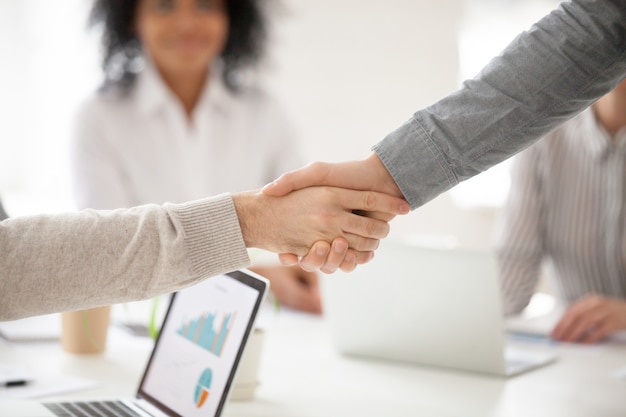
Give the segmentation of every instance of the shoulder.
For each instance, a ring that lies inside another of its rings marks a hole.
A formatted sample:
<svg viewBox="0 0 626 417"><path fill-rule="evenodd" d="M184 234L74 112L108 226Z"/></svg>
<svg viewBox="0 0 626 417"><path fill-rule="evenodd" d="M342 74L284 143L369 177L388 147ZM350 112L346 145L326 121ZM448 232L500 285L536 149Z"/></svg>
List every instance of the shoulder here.
<svg viewBox="0 0 626 417"><path fill-rule="evenodd" d="M77 114L79 118L86 118L93 121L102 118L106 118L112 114L128 109L129 103L132 102L132 91L124 92L117 88L101 89L95 91L88 96L79 104Z"/></svg>

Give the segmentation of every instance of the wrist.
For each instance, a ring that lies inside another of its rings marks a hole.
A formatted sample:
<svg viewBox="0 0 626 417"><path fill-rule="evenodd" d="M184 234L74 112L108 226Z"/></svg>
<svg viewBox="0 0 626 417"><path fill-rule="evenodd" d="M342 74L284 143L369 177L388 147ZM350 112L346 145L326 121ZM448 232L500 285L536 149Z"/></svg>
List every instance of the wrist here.
<svg viewBox="0 0 626 417"><path fill-rule="evenodd" d="M244 242L246 247L249 248L257 247L257 239L255 235L255 231L252 226L254 223L253 219L255 215L254 204L254 197L252 192L240 192L242 193L233 194L232 197L233 202L239 223Z"/></svg>
<svg viewBox="0 0 626 417"><path fill-rule="evenodd" d="M376 172L376 181L378 181L380 185L376 189L391 195L402 198L405 198L390 172L376 152L371 152L369 156L365 160L366 164L369 166L370 172Z"/></svg>

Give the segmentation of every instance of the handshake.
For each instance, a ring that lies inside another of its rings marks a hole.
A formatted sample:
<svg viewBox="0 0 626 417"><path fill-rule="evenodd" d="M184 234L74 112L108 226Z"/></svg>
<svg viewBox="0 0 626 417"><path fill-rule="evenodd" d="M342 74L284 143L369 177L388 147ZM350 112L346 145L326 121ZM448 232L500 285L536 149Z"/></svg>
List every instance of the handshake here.
<svg viewBox="0 0 626 417"><path fill-rule="evenodd" d="M376 154L372 154L363 160L337 163L313 163L303 168L285 174L266 186L261 191L239 193L232 195L246 246L260 248L279 253L280 262L286 266L298 264L304 269L310 271L318 269L326 273L333 273L339 268L344 271L351 271L358 265L371 260L380 240L389 234L389 222L397 215L409 213L410 207L392 177Z"/></svg>

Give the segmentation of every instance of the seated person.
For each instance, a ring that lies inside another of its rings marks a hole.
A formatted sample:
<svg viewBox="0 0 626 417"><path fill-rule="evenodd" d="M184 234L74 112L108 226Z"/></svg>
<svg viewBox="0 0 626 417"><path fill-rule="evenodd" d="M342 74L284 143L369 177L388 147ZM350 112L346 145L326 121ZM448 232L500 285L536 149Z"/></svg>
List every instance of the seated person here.
<svg viewBox="0 0 626 417"><path fill-rule="evenodd" d="M102 25L103 33L105 84L81 109L73 148L76 195L79 208L107 209L152 203L181 202L215 194L258 188L285 172L303 165L303 159L293 129L280 105L267 93L257 86L242 81L263 55L267 25L259 0L135 0L131 1L95 0L91 16L92 23ZM316 274L295 266L285 267L278 265L272 255L272 265L257 264L251 268L269 279L275 296L283 305L315 313L322 311Z"/></svg>
<svg viewBox="0 0 626 417"><path fill-rule="evenodd" d="M519 156L514 169L511 189L498 238L497 249L505 310L507 314L518 313L527 306L538 282L542 261L551 260L555 272L558 288L567 308L551 336L560 341L591 343L598 341L618 330L626 330L626 97L626 80L578 116L553 131Z"/></svg>

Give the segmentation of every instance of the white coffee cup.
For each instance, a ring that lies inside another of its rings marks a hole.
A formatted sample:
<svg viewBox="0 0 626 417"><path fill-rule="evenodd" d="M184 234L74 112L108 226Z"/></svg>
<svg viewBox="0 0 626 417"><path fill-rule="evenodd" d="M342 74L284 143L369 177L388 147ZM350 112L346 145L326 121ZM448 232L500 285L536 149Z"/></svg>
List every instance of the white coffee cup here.
<svg viewBox="0 0 626 417"><path fill-rule="evenodd" d="M262 329L256 328L251 335L240 363L239 367L229 399L236 401L244 401L253 399L255 394L256 389L260 384L258 377L258 373L261 360L263 344L265 333Z"/></svg>

